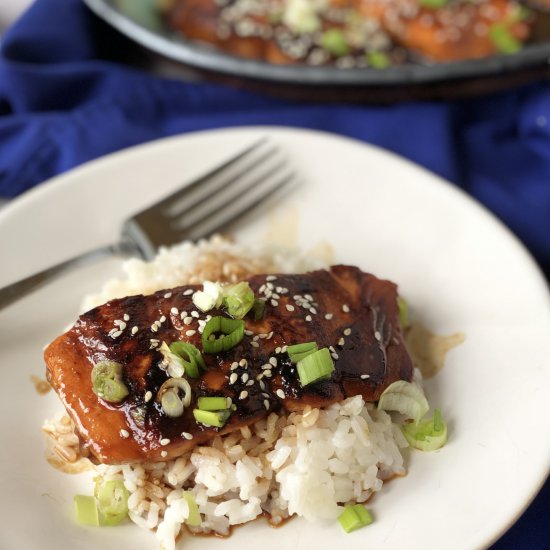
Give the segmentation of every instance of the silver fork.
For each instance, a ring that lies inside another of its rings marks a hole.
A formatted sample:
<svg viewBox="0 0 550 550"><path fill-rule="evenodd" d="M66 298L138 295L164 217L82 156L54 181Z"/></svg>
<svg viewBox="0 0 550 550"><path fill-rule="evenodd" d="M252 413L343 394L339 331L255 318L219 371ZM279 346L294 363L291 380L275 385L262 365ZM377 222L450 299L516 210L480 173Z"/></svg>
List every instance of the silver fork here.
<svg viewBox="0 0 550 550"><path fill-rule="evenodd" d="M199 178L185 184L181 188L148 208L137 213L122 224L120 239L117 243L88 251L0 289L0 310L42 286L55 277L75 267L86 265L101 258L115 255L140 257L145 260L152 260L159 246L175 244L184 240L195 240L212 235L255 208L293 181L296 174L286 166L286 161L276 146L268 142L267 138L263 138Z"/></svg>

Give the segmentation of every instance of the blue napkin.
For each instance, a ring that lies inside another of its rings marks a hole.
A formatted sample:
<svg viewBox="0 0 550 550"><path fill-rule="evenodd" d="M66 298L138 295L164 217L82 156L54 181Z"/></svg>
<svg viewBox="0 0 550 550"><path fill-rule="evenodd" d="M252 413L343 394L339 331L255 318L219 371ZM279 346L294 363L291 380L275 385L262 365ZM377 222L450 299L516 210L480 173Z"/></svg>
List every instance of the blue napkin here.
<svg viewBox="0 0 550 550"><path fill-rule="evenodd" d="M408 158L462 187L500 217L525 243L550 277L550 83L541 83L485 98L465 101L410 103L384 107L291 103L209 84L191 84L152 76L110 61L105 51L116 51L118 35L91 15L80 0L39 0L3 37L0 53L0 196L13 197L55 175L101 155L156 138L195 130L242 125L289 125L331 131L376 144ZM547 484L519 521L494 545L493 550L550 549L550 483Z"/></svg>

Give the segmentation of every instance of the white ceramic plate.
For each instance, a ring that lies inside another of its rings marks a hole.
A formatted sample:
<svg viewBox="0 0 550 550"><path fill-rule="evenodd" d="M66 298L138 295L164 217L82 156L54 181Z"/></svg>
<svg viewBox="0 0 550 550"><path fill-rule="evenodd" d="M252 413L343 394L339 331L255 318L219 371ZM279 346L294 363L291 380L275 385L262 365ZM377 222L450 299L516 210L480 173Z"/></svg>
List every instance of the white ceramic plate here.
<svg viewBox="0 0 550 550"><path fill-rule="evenodd" d="M260 541L264 550L333 549L345 544L350 550L367 548L440 550L475 549L487 546L510 526L542 485L550 464L550 439L546 438L550 343L550 302L544 281L528 254L503 226L473 201L440 179L383 151L331 135L285 129L237 129L202 133L170 139L115 154L82 167L39 187L0 212L0 286L73 254L116 239L120 220L264 134L270 134L290 155L306 181L301 190L276 206L270 216L260 216L235 231L244 242L262 239L275 217L287 216L299 243L307 248L323 240L333 245L336 261L351 263L398 282L416 317L436 332L464 331L467 341L450 353L444 372L426 384L431 403L441 408L450 428L450 442L440 452L412 454L408 476L387 485L371 503L377 521L368 528L346 536L336 523L313 525L297 519L276 532L260 521L238 530L229 540L185 539L182 548L231 550L257 547ZM69 548L156 548L154 536L132 525L108 529L88 529L77 526L72 519L72 496L92 489L86 476L71 476L52 469L43 459L42 420L62 410L53 392L39 397L30 382L30 375L43 375L42 348L76 318L81 297L118 272L120 261L113 260L73 273L0 313L1 425L3 441L0 463L1 548Z"/></svg>

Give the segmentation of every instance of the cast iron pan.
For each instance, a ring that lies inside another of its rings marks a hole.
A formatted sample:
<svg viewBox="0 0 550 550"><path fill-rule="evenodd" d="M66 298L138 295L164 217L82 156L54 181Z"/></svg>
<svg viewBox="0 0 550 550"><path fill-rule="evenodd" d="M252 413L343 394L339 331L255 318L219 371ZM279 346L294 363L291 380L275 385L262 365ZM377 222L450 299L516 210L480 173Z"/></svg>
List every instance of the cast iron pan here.
<svg viewBox="0 0 550 550"><path fill-rule="evenodd" d="M172 65L172 71L180 68L183 75L196 74L209 79L263 92L280 97L313 101L344 101L385 103L415 99L451 99L491 93L538 80L550 80L550 22L548 33L549 41L527 45L523 50L512 55L499 55L477 60L432 64L410 64L379 70L366 68L340 69L333 67L311 67L271 64L228 55L208 45L188 40L165 26L154 6L154 0L83 0L95 14L143 48L145 54Z"/></svg>

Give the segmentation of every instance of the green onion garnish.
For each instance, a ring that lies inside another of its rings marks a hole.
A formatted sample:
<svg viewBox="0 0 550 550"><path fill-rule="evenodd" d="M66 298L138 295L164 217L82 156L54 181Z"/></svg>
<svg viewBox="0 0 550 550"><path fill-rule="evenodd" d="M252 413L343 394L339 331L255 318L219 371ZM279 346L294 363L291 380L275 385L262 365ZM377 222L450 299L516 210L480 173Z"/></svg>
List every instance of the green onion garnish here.
<svg viewBox="0 0 550 550"><path fill-rule="evenodd" d="M97 477L94 493L100 515L100 523L103 525L117 525L127 517L128 511L128 505L127 505L129 494L128 490L126 489L122 480L103 480Z"/></svg>
<svg viewBox="0 0 550 550"><path fill-rule="evenodd" d="M350 53L350 47L341 29L335 28L324 31L321 37L320 44L326 51L335 56L338 57L344 56Z"/></svg>
<svg viewBox="0 0 550 550"><path fill-rule="evenodd" d="M347 505L338 519L338 520L343 529L348 533L363 527L369 525L373 522L373 518L370 512L361 504Z"/></svg>
<svg viewBox="0 0 550 550"><path fill-rule="evenodd" d="M391 64L391 60L389 56L383 52L374 50L367 52L367 58L370 66L376 69L383 69L389 67Z"/></svg>
<svg viewBox="0 0 550 550"><path fill-rule="evenodd" d="M191 402L191 388L188 381L183 378L170 378L163 383L157 394L157 401L161 403L162 408L168 417L174 418L181 416L185 408L189 406Z"/></svg>
<svg viewBox="0 0 550 550"><path fill-rule="evenodd" d="M201 525L201 518L197 504L194 495L189 491L185 491L181 494L187 503L189 509L189 513L188 517L185 521L188 525L193 526L197 526Z"/></svg>
<svg viewBox="0 0 550 550"><path fill-rule="evenodd" d="M292 345L287 347L287 352L292 363L296 364L305 357L318 350L317 342L308 342Z"/></svg>
<svg viewBox="0 0 550 550"><path fill-rule="evenodd" d="M447 0L420 0L420 4L424 7L435 9L441 8L447 5Z"/></svg>
<svg viewBox="0 0 550 550"><path fill-rule="evenodd" d="M232 317L236 319L242 319L253 307L255 300L254 293L247 282L241 282L234 285L224 291L223 303L227 309L227 313Z"/></svg>
<svg viewBox="0 0 550 550"><path fill-rule="evenodd" d="M199 375L199 368L206 368L205 362L199 349L192 344L187 342L181 342L173 342L169 347L170 351L181 358L185 373L187 375L192 378L197 378Z"/></svg>
<svg viewBox="0 0 550 550"><path fill-rule="evenodd" d="M199 409L194 409L193 412L196 421L206 426L223 427L227 421L231 413L229 410L212 411L208 411Z"/></svg>
<svg viewBox="0 0 550 550"><path fill-rule="evenodd" d="M412 419L417 423L429 411L429 405L423 392L416 384L402 380L399 380L389 385L379 398L378 409L389 411L396 411Z"/></svg>
<svg viewBox="0 0 550 550"><path fill-rule="evenodd" d="M408 303L401 297L397 297L397 301L399 312L399 321L402 330L409 326Z"/></svg>
<svg viewBox="0 0 550 550"><path fill-rule="evenodd" d="M214 354L229 350L236 346L244 338L244 322L241 320L228 318L220 316L215 316L208 321L204 327L202 337L203 351L206 353ZM219 332L224 336L215 337Z"/></svg>
<svg viewBox="0 0 550 550"><path fill-rule="evenodd" d="M442 420L440 411L436 409L432 418L421 421L419 424L410 423L403 426L402 430L407 440L412 447L424 451L432 451L441 448L447 441L447 424Z"/></svg>
<svg viewBox="0 0 550 550"><path fill-rule="evenodd" d="M80 525L99 526L99 515L96 501L94 497L82 495L75 495L74 499L76 520Z"/></svg>
<svg viewBox="0 0 550 550"><path fill-rule="evenodd" d="M251 312L252 310L253 317L255 321L260 321L264 316L266 307L266 303L265 300L261 299L255 299L254 302L253 306Z"/></svg>
<svg viewBox="0 0 550 550"><path fill-rule="evenodd" d="M334 369L334 364L328 348L322 348L322 349L309 354L297 363L297 369L301 385L304 386L322 380L329 379Z"/></svg>
<svg viewBox="0 0 550 550"><path fill-rule="evenodd" d="M216 411L223 410L228 408L228 401L226 397L221 397L218 396L214 397L198 397L198 407L200 410L211 411Z"/></svg>
<svg viewBox="0 0 550 550"><path fill-rule="evenodd" d="M94 366L91 373L92 387L94 393L106 401L113 403L117 403L121 401L127 396L129 392L126 386L121 380L123 368L121 364L113 361L101 361Z"/></svg>
<svg viewBox="0 0 550 550"><path fill-rule="evenodd" d="M506 54L512 54L518 52L522 47L522 43L514 37L506 26L500 23L495 23L490 26L489 33L489 37L499 52Z"/></svg>

